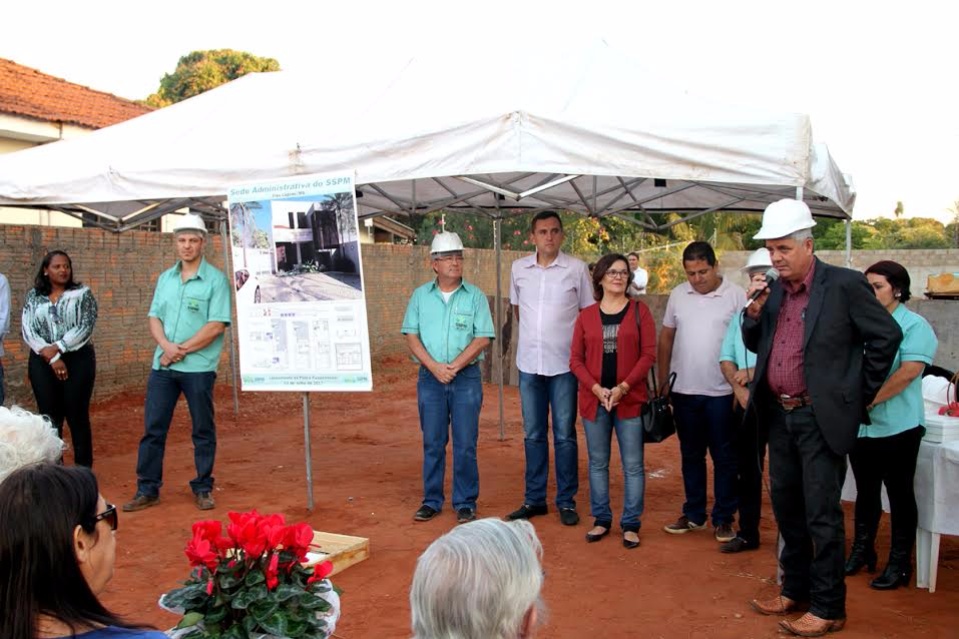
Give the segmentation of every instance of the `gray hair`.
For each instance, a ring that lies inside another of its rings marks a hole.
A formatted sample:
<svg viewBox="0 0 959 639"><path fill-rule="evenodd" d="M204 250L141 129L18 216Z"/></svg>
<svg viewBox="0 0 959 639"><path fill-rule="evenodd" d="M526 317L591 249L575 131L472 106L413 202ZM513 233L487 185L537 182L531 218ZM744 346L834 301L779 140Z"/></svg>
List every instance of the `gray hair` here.
<svg viewBox="0 0 959 639"><path fill-rule="evenodd" d="M26 466L42 462L58 462L66 446L47 417L31 413L17 406L10 408L0 407L0 483L16 470Z"/></svg>
<svg viewBox="0 0 959 639"><path fill-rule="evenodd" d="M459 526L434 541L418 559L410 593L414 639L515 639L521 636L527 613L541 605L540 596L543 580L541 564L542 547L531 524L524 520L505 522L496 518L487 518Z"/></svg>
<svg viewBox="0 0 959 639"><path fill-rule="evenodd" d="M811 228L807 228L805 229L801 229L794 232L787 237L797 242L802 242L808 239L813 239L813 233Z"/></svg>

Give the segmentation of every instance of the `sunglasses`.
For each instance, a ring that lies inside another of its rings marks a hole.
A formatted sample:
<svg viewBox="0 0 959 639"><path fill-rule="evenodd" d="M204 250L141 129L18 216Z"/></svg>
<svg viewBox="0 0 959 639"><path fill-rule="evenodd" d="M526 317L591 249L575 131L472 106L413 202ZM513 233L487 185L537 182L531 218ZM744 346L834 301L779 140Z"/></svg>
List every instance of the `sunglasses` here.
<svg viewBox="0 0 959 639"><path fill-rule="evenodd" d="M115 505L107 503L107 509L103 512L95 516L94 523L95 524L102 520L106 521L112 531L116 531L118 527L118 513Z"/></svg>

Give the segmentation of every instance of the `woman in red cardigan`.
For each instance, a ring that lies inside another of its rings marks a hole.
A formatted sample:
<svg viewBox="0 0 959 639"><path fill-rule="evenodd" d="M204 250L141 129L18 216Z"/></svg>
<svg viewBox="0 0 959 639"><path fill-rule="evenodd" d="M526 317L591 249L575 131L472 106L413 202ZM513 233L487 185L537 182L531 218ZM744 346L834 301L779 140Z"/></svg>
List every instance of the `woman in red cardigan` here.
<svg viewBox="0 0 959 639"><path fill-rule="evenodd" d="M590 500L594 526L586 535L587 542L596 542L608 534L613 524L609 498L609 465L612 431L616 430L625 480L624 508L620 522L623 531L623 545L629 549L639 547L640 518L643 511L645 479L640 411L647 400L646 377L656 359L655 323L647 306L642 302L629 300L626 295L632 276L626 257L610 253L597 262L592 275L596 304L582 310L575 323L571 352L570 368L579 381L578 402L585 429L589 460Z"/></svg>

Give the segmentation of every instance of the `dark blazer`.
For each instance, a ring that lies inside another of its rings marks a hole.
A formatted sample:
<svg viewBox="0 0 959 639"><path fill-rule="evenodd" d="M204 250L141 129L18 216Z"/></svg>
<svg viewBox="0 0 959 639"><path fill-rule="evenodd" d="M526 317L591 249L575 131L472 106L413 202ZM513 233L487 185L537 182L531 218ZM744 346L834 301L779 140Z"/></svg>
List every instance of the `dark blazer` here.
<svg viewBox="0 0 959 639"><path fill-rule="evenodd" d="M827 443L836 454L845 455L853 448L861 423L870 424L866 407L873 399L887 377L902 339L901 330L890 314L878 301L864 276L858 271L832 266L815 258L814 278L805 314L803 360L805 380L817 422ZM746 347L758 354L748 409L756 410L763 420L762 410L768 410L772 397L766 379L768 360L784 293L782 283L778 281L773 284L759 320L744 317L743 336Z"/></svg>

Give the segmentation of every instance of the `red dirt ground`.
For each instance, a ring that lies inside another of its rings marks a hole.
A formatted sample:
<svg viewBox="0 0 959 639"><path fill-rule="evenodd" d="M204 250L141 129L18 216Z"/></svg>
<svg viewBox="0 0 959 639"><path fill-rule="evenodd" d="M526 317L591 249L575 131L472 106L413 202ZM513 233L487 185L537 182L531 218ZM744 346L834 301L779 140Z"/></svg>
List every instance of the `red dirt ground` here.
<svg viewBox="0 0 959 639"><path fill-rule="evenodd" d="M413 524L412 515L421 502L420 439L416 407L414 366L403 356L376 361L374 393L311 394L315 510L306 511L301 394L241 393L239 417L234 418L230 389L222 383L217 390L219 445L216 473L217 510L202 514L193 507L188 481L194 474L186 405L179 406L168 444L162 504L140 513L120 514L117 573L103 597L108 606L129 617L169 629L178 618L157 608L156 599L189 573L183 550L193 521L209 518L225 520L227 511L250 509L284 513L290 521L308 521L315 529L370 538L372 557L333 578L343 590L343 615L335 636L345 639L409 637L408 588L417 557L433 539L456 525L450 508L432 522ZM779 636L776 618L761 617L748 608L750 598L775 594L775 526L766 503L762 549L737 555L721 555L709 531L671 537L660 528L678 515L683 501L677 440L646 447L647 484L641 548L627 551L615 536L587 546L583 537L589 523L585 443L580 433L580 491L577 502L584 521L572 528L561 526L556 512L533 520L545 550L547 622L540 628L539 637L756 638ZM889 592L871 591L866 574L848 579L848 625L840 636L852 638L959 637L959 541L943 537L937 593L910 588ZM506 388L506 440L499 441L497 388L487 385L479 445L481 484L479 516L503 516L522 502L524 460L517 389ZM93 417L97 472L105 499L120 504L134 494L136 447L142 428L142 394L127 394L95 406ZM621 505L621 471L614 465L611 478L614 513ZM888 551L888 519L883 519L879 554ZM847 530L851 523L851 505L847 504Z"/></svg>

